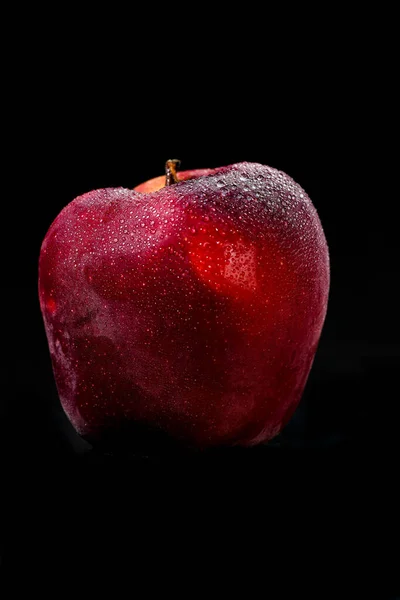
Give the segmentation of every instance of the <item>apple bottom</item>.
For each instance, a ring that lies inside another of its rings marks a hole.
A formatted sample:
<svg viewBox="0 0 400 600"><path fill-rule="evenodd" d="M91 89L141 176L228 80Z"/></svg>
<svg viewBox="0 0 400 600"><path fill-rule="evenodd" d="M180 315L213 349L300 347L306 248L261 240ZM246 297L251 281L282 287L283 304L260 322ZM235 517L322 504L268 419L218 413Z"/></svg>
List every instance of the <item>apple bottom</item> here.
<svg viewBox="0 0 400 600"><path fill-rule="evenodd" d="M268 442L279 434L291 418L299 403L300 395L290 406L283 410L279 424L269 424L260 428L260 424L251 424L241 430L238 438L238 433L224 439L212 438L205 439L200 433L196 438L187 436L181 431L172 430L168 431L157 425L138 420L126 420L116 421L114 426L109 424L105 427L80 433L81 437L99 451L112 454L126 454L130 453L144 455L174 454L184 451L209 451L236 446L245 448Z"/></svg>
<svg viewBox="0 0 400 600"><path fill-rule="evenodd" d="M91 362L85 370L86 359L83 363L73 395L65 384L67 379L59 362L55 372L63 407L73 425L80 435L93 446L108 452L133 452L155 454L162 452L173 452L185 448L205 449L213 447L236 446L252 446L269 440L276 436L289 421L299 402L312 362L311 351L307 358L307 367L301 373L290 364L282 365L279 370L269 376L270 381L261 380L261 369L257 377L253 372L253 378L258 381L258 391L249 394L247 387L251 382L251 377L231 383L230 395L219 395L211 389L218 386L215 380L205 382L203 389L192 389L192 399L184 399L176 392L170 391L157 400L146 394L126 378L122 381L112 370L112 354L109 347L107 355L108 368L103 370L99 367L96 371L97 397L94 403L90 370ZM105 376L99 378L101 371Z"/></svg>
<svg viewBox="0 0 400 600"><path fill-rule="evenodd" d="M183 435L172 434L152 424L138 421L122 421L104 429L80 434L82 438L90 444L96 450L102 453L109 454L158 456L176 454L184 452L206 452L222 450L231 447L247 448L268 442L279 434L292 417L299 403L300 398L288 408L287 408L280 424L263 428L260 434L254 437L250 431L256 427L248 427L249 438L240 440L230 439L223 441L199 440L195 441L189 440Z"/></svg>

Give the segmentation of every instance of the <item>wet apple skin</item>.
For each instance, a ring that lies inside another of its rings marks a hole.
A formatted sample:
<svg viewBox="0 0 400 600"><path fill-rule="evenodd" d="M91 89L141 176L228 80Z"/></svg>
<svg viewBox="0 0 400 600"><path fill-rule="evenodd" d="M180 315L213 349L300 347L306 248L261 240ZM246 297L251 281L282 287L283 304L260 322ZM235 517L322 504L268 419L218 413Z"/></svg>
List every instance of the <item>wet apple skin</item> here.
<svg viewBox="0 0 400 600"><path fill-rule="evenodd" d="M74 199L56 218L43 241L39 263L39 297L58 391L63 408L76 430L87 439L100 440L134 422L149 426L186 445L202 448L229 445L251 445L267 441L279 433L294 411L303 393L326 315L329 289L329 259L327 243L318 215L305 191L287 175L270 167L252 163L241 163L212 170L191 171L174 185L157 189L160 181L131 190L116 188L96 190Z"/></svg>

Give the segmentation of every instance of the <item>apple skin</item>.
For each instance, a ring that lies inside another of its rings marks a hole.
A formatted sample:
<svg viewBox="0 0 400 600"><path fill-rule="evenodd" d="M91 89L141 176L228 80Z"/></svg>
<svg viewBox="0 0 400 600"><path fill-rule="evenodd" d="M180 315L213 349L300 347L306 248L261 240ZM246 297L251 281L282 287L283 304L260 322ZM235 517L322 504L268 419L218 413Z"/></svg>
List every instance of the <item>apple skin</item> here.
<svg viewBox="0 0 400 600"><path fill-rule="evenodd" d="M310 371L326 315L329 287L329 252L319 217L306 192L285 173L257 163L241 163L219 168L179 173L179 183L165 187L159 177L132 190L116 188L94 190L71 201L54 220L43 242L39 262L39 297L58 391L62 406L77 432L92 442L115 438L131 423L163 433L167 438L195 448L236 445L249 446L270 440L277 435L292 415L300 399Z"/></svg>

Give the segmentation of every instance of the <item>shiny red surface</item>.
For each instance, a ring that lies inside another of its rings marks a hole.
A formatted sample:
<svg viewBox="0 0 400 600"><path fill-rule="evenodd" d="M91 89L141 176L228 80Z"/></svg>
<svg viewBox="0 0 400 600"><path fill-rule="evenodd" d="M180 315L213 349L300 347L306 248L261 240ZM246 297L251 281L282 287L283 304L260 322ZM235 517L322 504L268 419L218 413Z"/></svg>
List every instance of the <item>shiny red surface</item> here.
<svg viewBox="0 0 400 600"><path fill-rule="evenodd" d="M327 244L317 213L306 193L286 174L259 164L243 163L217 169L147 194L121 188L92 191L72 201L53 222L42 245L39 269L39 296L59 395L66 414L81 435L98 438L131 422L149 424L190 445L202 447L231 444L250 445L271 439L281 430L299 402L313 360L326 313L329 285L329 262Z"/></svg>

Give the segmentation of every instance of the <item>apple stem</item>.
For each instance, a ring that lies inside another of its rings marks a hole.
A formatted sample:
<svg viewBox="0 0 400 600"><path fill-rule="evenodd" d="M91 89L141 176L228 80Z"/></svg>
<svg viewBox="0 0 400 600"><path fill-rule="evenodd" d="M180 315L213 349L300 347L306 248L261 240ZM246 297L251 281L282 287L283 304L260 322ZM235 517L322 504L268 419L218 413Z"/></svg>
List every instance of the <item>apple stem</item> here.
<svg viewBox="0 0 400 600"><path fill-rule="evenodd" d="M180 160L176 159L166 160L165 166L166 180L166 181L165 185L168 186L172 185L178 182L177 174L177 170L179 169L181 162Z"/></svg>

